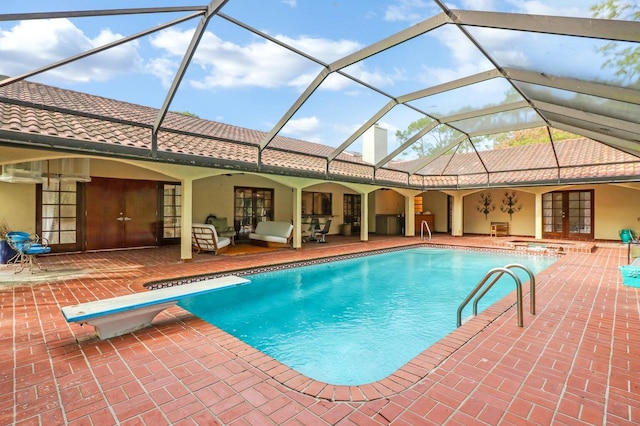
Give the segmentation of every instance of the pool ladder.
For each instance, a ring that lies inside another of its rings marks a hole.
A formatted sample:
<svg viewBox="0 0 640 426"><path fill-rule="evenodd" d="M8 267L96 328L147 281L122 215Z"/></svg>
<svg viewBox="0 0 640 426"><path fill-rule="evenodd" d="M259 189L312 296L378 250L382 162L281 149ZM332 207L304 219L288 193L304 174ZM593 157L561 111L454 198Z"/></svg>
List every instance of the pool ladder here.
<svg viewBox="0 0 640 426"><path fill-rule="evenodd" d="M431 231L428 224L426 220L423 220L421 223L421 240L424 240L424 231L426 227L426 229L428 233L429 239L430 242L432 236L431 233Z"/></svg>
<svg viewBox="0 0 640 426"><path fill-rule="evenodd" d="M464 308L475 295L482 289L480 293L475 299L473 305L473 316L477 315L479 301L505 273L512 277L516 283L517 303L518 326L523 327L522 289L522 284L520 278L510 269L517 268L523 269L529 275L530 289L530 313L535 316L535 277L531 270L525 266L520 264L509 264L504 267L491 269L469 294L459 306L457 312L457 327L460 327L462 323L462 312ZM494 275L494 279L485 286L485 283Z"/></svg>

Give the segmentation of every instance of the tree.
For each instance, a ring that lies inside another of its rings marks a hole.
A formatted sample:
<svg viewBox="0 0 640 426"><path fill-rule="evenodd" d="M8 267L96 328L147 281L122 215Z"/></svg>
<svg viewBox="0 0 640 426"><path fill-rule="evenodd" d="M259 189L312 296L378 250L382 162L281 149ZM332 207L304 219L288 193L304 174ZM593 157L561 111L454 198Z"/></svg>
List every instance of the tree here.
<svg viewBox="0 0 640 426"><path fill-rule="evenodd" d="M196 118L200 118L199 116L194 113L192 113L188 111L184 111L180 112L180 111L176 113L178 113L187 116Z"/></svg>
<svg viewBox="0 0 640 426"><path fill-rule="evenodd" d="M459 135L455 130L448 126L444 125L438 125L424 136L420 138L409 147L409 150L414 153L417 157L424 157L432 154L448 145L456 139ZM429 117L423 117L409 124L406 130L403 131L397 130L395 136L399 146L401 145L422 129L431 125L435 121ZM408 155L407 150L401 154L404 156Z"/></svg>
<svg viewBox="0 0 640 426"><path fill-rule="evenodd" d="M546 127L536 127L538 128L525 129L494 135L494 149L498 149L517 146L532 145L534 144L545 143L549 141L548 133ZM551 129L554 142L561 140L578 138L580 136L564 131L555 129Z"/></svg>
<svg viewBox="0 0 640 426"><path fill-rule="evenodd" d="M616 69L616 75L626 82L632 85L638 85L638 78L640 75L640 47L612 40L598 49L607 59L602 67L610 67ZM624 1L622 0L606 0L590 7L594 17L598 18L636 21L640 21L640 6L637 1L633 0Z"/></svg>

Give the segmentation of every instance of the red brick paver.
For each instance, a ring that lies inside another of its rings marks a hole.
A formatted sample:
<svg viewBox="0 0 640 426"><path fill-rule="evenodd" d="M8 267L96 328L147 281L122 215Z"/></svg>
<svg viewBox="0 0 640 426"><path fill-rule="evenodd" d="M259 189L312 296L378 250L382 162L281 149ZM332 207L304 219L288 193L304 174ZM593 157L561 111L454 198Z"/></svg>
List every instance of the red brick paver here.
<svg viewBox="0 0 640 426"><path fill-rule="evenodd" d="M329 244L259 255L233 257L197 255L192 263L179 263L177 248L166 248L51 256L42 259L50 271L42 277L12 276L0 267L0 424L153 424L218 424L241 425L284 424L404 425L433 424L640 424L640 346L639 289L623 286L617 267L626 262L626 247L604 243L591 253L569 253L537 276L537 315L531 315L525 307L524 328L517 327L516 313L507 299L470 321L381 382L359 386L334 386L309 380L177 307L162 312L149 328L105 341L96 340L92 327L66 323L59 309L66 305L141 291L143 283L157 279L231 270L251 266L419 242L410 238L391 238L353 244L340 244L336 238ZM489 239L435 237L433 243L472 245L492 245Z"/></svg>

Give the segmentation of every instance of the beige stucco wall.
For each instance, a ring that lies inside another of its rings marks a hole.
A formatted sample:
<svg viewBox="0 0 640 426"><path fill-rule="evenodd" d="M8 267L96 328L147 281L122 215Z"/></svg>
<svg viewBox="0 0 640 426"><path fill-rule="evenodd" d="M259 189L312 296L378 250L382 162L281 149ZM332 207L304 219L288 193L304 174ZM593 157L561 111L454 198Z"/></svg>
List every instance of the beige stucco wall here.
<svg viewBox="0 0 640 426"><path fill-rule="evenodd" d="M605 185L572 187L571 189L594 189L595 212L594 239L619 240L619 231L626 228L631 229L638 233L640 232L640 187L636 184L626 184L622 185Z"/></svg>
<svg viewBox="0 0 640 426"><path fill-rule="evenodd" d="M219 217L227 217L229 226L233 226L234 208L234 189L238 186L270 189L274 189L274 220L292 222L293 195L291 188L264 177L248 174L232 174L215 176L197 180L193 184L193 222L204 222L208 214L214 214Z"/></svg>
<svg viewBox="0 0 640 426"><path fill-rule="evenodd" d="M35 233L36 214L35 193L35 184L24 184L0 182L0 220L5 220L12 230Z"/></svg>
<svg viewBox="0 0 640 426"><path fill-rule="evenodd" d="M508 222L510 227L510 235L527 236L535 236L535 195L524 191L516 190L492 189L494 190L487 190L479 191L464 197L463 221L464 225L464 233L471 234L489 234L491 222ZM515 212L510 216L507 212L500 210L508 208L504 202L506 199L506 194L510 195L515 194L516 206L521 207L519 211ZM486 196L490 194L492 201L491 207L494 209L486 215L477 209L483 207L480 202L481 195Z"/></svg>
<svg viewBox="0 0 640 426"><path fill-rule="evenodd" d="M448 195L439 191L427 191L421 195L423 200L423 212L429 212L434 215L435 225L433 232L448 232Z"/></svg>
<svg viewBox="0 0 640 426"><path fill-rule="evenodd" d="M159 173L133 164L129 164L119 161L96 159L90 159L90 170L91 176L98 177L104 177L126 179L148 180L167 181L176 181L165 174Z"/></svg>

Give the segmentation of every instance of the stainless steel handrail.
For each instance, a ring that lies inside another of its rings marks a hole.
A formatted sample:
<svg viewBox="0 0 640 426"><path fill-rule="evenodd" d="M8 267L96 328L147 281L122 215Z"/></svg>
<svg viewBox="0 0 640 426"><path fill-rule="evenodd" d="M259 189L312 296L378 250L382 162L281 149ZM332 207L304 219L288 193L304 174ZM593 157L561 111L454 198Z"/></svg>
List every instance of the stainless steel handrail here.
<svg viewBox="0 0 640 426"><path fill-rule="evenodd" d="M424 228L426 227L429 237L429 241L430 241L432 237L430 228L426 220L423 220L421 224L421 240L424 240Z"/></svg>
<svg viewBox="0 0 640 426"><path fill-rule="evenodd" d="M523 270L527 273L529 277L530 289L530 313L535 316L535 276L530 269L525 266L526 265L512 263L514 264L509 264L504 267L508 269L515 268L519 268ZM490 287L486 287L476 298L473 305L473 314L477 316L477 309L479 301L488 291ZM496 282L502 275L501 273L496 279Z"/></svg>
<svg viewBox="0 0 640 426"><path fill-rule="evenodd" d="M487 272L483 279L479 282L460 305L457 311L457 327L460 327L462 323L462 312L464 308L468 303L484 285L493 274L500 274L488 284L488 289L483 292L483 295L495 284L502 275L506 273L512 277L516 283L517 303L518 326L523 327L522 293L522 285L518 276L512 271L505 267L503 268L494 268Z"/></svg>

